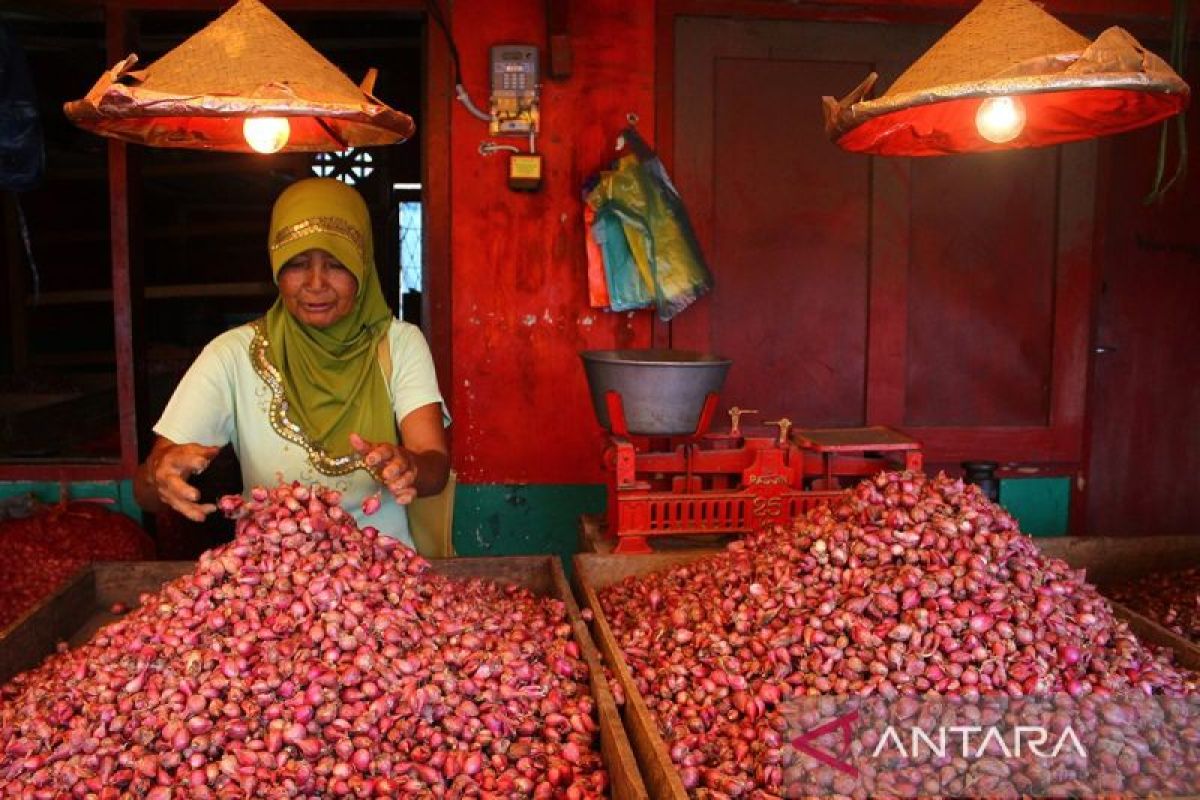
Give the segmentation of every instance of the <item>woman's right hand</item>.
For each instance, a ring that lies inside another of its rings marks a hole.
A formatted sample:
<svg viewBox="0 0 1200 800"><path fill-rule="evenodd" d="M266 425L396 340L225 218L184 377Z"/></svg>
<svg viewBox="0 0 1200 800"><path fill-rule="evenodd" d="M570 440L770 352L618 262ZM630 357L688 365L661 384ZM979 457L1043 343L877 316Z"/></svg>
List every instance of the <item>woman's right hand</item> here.
<svg viewBox="0 0 1200 800"><path fill-rule="evenodd" d="M142 472L146 482L152 485L159 501L169 506L193 521L202 522L208 514L216 510L215 504L200 504L200 490L186 482L188 478L203 471L219 452L221 448L214 446L206 446L194 443L176 444L160 436L143 466Z"/></svg>

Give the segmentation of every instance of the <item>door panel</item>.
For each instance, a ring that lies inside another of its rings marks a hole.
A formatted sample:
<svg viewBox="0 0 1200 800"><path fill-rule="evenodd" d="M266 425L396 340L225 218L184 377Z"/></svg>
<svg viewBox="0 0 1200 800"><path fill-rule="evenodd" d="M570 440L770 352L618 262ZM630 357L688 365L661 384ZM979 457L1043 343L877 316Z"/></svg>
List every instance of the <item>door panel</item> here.
<svg viewBox="0 0 1200 800"><path fill-rule="evenodd" d="M1036 151L932 159L874 158L842 152L825 138L819 97L847 92L873 69L884 88L945 30L930 26L680 17L675 19L672 159L674 174L714 273L716 290L670 323L670 342L676 347L714 351L734 361L722 402L758 408L809 426L887 424L903 427L925 443L928 462L945 463L971 458L1007 461L1078 463L1082 455L1082 426L1091 304L1095 148L1089 143Z"/></svg>
<svg viewBox="0 0 1200 800"><path fill-rule="evenodd" d="M1053 336L1056 194L1044 189L1056 185L1057 150L1040 149L971 156L922 159L913 164L911 200L912 217L908 291L908 361L905 424L912 426L1046 426L1049 420Z"/></svg>
<svg viewBox="0 0 1200 800"><path fill-rule="evenodd" d="M829 146L809 104L796 102L797 97L814 96L825 86L851 84L864 72L864 64L748 59L719 59L715 66L715 103L713 183L718 210L713 219L712 259L718 291L711 295L709 348L734 360L722 399L728 404L759 408L766 415L789 415L807 425L858 425L864 422L868 245L867 237L869 161L848 156L818 159L793 156Z"/></svg>
<svg viewBox="0 0 1200 800"><path fill-rule="evenodd" d="M676 21L675 164L676 178L713 271L717 289L671 323L670 342L676 347L713 351L734 360L721 403L754 407L808 426L860 425L866 423L870 301L871 187L872 161L832 147L824 133L820 102L822 94L849 91L874 68L891 81L906 62L936 38L937 29L912 27L883 41L880 26L681 17Z"/></svg>
<svg viewBox="0 0 1200 800"><path fill-rule="evenodd" d="M1146 206L1142 201L1155 171L1159 131L1157 126L1112 138L1106 145L1112 172L1107 183L1115 189L1104 195L1103 288L1098 306L1096 344L1105 350L1096 356L1090 409L1092 425L1086 499L1087 533L1123 535L1154 534L1194 535L1197 531L1196 506L1200 488L1200 327L1200 170L1190 169L1185 180L1168 192L1162 202ZM1200 152L1200 116L1194 103L1188 122L1191 153ZM1189 64L1200 64L1200 47L1189 52ZM1193 68L1187 78L1194 87L1200 79L1200 69ZM1168 174L1175 168L1169 159Z"/></svg>

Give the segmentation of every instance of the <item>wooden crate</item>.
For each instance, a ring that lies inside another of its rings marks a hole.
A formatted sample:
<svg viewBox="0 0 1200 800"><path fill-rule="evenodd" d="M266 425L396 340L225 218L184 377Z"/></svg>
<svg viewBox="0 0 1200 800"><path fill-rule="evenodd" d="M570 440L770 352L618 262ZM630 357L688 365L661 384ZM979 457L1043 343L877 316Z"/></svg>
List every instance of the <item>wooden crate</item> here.
<svg viewBox="0 0 1200 800"><path fill-rule="evenodd" d="M165 583L194 569L194 562L97 562L81 570L73 579L0 634L0 684L41 662L60 641L69 641L73 646L88 641L97 629L116 618L109 610L115 602L137 607L140 593L156 591ZM548 556L520 556L443 559L432 561L435 572L453 578L482 578L519 585L540 596L555 597L565 602L574 634L590 670L592 695L595 699L599 721L601 753L609 773L611 793L614 800L640 800L649 797L603 670L600 658L568 584L559 558Z"/></svg>
<svg viewBox="0 0 1200 800"><path fill-rule="evenodd" d="M1037 538L1036 543L1045 554L1062 558L1075 568L1086 568L1089 581L1098 585L1102 589L1156 572L1169 572L1200 565L1200 536L1151 536L1127 537L1107 536L1059 537Z"/></svg>
<svg viewBox="0 0 1200 800"><path fill-rule="evenodd" d="M1157 572L1170 572L1200 565L1200 536L1187 536L1105 537L1061 537L1039 538L1036 543L1045 554L1061 558L1073 567L1085 569L1088 581L1097 585L1103 595L1111 587ZM1110 599L1117 613L1128 622L1135 633L1145 641L1169 647L1175 652L1178 664L1200 673L1200 645L1166 628L1156 621Z"/></svg>
<svg viewBox="0 0 1200 800"><path fill-rule="evenodd" d="M689 550L641 555L617 555L579 554L574 557L574 583L584 603L593 612L592 631L602 656L624 689L625 702L623 715L626 729L647 786L653 797L668 800L685 800L688 796L655 721L644 699L637 689L614 632L602 612L597 591L632 575L644 575L689 562L718 551L712 550Z"/></svg>
<svg viewBox="0 0 1200 800"><path fill-rule="evenodd" d="M82 568L79 572L0 633L0 683L6 682L12 677L37 665L63 640L75 645L88 640L98 628L117 618L109 610L117 601L136 608L140 593L157 591L163 584L194 569L193 562L96 562Z"/></svg>
<svg viewBox="0 0 1200 800"><path fill-rule="evenodd" d="M631 576L645 575L697 560L718 551L706 550L621 556L617 555L579 554L574 557L574 584L584 604L593 611L592 633L602 655L624 689L626 700L624 714L626 728L647 786L655 797L684 799L687 795L669 755L668 749L644 700L638 691L615 634L601 610L598 591ZM1156 623L1117 603L1112 603L1115 613L1129 624L1132 631L1144 642L1173 649L1177 664L1200 673L1200 648ZM1049 553L1073 562L1061 552L1075 547L1065 542L1054 543L1049 539L1039 539L1037 544L1050 541Z"/></svg>

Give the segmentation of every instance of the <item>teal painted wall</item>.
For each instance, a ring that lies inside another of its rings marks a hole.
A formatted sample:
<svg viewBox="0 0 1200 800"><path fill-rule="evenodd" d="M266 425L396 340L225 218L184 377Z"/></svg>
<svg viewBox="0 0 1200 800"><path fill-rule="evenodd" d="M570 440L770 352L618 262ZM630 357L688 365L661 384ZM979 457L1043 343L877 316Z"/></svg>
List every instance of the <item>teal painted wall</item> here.
<svg viewBox="0 0 1200 800"><path fill-rule="evenodd" d="M601 513L605 506L605 486L585 484L555 485L539 484L458 484L456 491L453 536L456 553L465 556L484 556L551 553L566 557L576 552L580 515L587 513ZM564 563L569 567L570 558L565 558Z"/></svg>
<svg viewBox="0 0 1200 800"><path fill-rule="evenodd" d="M104 498L113 500L112 509L121 511L141 523L142 514L134 499L131 480L103 481L74 482L67 485L70 499ZM61 499L61 485L56 482L30 481L16 481L14 482L0 482L0 500L24 494L32 494L44 503L55 503Z"/></svg>
<svg viewBox="0 0 1200 800"><path fill-rule="evenodd" d="M1068 515L1071 478L1066 477L1003 479L1000 483L1000 502L1018 521L1022 531L1033 536L1059 536L1068 534Z"/></svg>

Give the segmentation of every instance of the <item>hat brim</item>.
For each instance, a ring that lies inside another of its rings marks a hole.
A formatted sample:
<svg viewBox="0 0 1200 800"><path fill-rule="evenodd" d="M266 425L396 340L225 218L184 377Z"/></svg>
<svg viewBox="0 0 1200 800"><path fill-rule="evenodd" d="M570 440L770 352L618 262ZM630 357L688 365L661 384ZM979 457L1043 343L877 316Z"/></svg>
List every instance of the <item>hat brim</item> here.
<svg viewBox="0 0 1200 800"><path fill-rule="evenodd" d="M66 103L64 109L67 116L78 125L97 134L148 146L253 153L241 130L246 117L275 116L288 118L291 128L286 151L335 152L350 147L384 146L402 142L413 135L415 127L410 117L381 104L365 102L354 104L260 97L202 96L183 98L114 83L98 96Z"/></svg>
<svg viewBox="0 0 1200 800"><path fill-rule="evenodd" d="M1071 85L1055 86L1043 77L1035 86L1023 87L1011 79L989 86L987 81L967 87L941 87L941 91L892 96L853 105L847 130L835 139L838 146L847 151L888 156L933 156L1047 146L1118 133L1149 125L1180 113L1188 106L1189 93L1176 87L1149 86L1143 83L1133 87L1116 82L1103 88L1083 88ZM975 127L975 113L985 98L1002 95L1019 97L1025 105L1028 118L1024 129L1014 140L999 144L984 139Z"/></svg>

